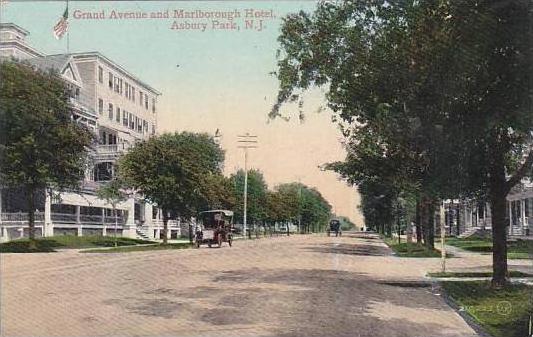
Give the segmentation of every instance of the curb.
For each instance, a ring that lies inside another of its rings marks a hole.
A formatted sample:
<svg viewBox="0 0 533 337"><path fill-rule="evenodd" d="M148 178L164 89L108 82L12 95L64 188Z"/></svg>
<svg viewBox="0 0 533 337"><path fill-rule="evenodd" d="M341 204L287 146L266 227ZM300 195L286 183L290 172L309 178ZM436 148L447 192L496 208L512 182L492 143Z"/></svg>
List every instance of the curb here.
<svg viewBox="0 0 533 337"><path fill-rule="evenodd" d="M456 313L460 315L467 324L481 337L495 337L490 334L471 316L465 311L462 311L460 305L450 296L445 292L439 281L433 279L431 281L433 285L432 289L439 290L440 296Z"/></svg>

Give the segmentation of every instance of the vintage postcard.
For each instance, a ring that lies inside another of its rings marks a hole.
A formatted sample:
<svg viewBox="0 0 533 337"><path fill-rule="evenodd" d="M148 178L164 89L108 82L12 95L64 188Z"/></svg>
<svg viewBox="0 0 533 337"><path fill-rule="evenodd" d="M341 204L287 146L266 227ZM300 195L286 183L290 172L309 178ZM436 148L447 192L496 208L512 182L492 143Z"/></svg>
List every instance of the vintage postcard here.
<svg viewBox="0 0 533 337"><path fill-rule="evenodd" d="M287 336L532 337L533 233L533 6L530 0L408 1L360 0L309 0L43 1L0 0L0 336Z"/></svg>

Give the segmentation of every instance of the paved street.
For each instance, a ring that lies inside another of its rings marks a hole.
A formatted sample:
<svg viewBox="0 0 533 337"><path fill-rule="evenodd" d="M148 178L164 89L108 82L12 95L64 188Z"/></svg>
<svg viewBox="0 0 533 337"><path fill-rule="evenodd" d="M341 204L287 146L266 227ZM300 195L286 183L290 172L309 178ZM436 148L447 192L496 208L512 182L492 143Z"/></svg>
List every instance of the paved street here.
<svg viewBox="0 0 533 337"><path fill-rule="evenodd" d="M51 254L1 254L2 270L2 336L264 336L428 336L476 336L473 331L442 299L423 278L427 269L438 269L440 259L416 259L396 258L375 236L345 233L342 238L309 235L236 242L233 247L131 253L127 254L81 254L74 251ZM458 259L450 259L450 265L457 263L468 264L468 260Z"/></svg>

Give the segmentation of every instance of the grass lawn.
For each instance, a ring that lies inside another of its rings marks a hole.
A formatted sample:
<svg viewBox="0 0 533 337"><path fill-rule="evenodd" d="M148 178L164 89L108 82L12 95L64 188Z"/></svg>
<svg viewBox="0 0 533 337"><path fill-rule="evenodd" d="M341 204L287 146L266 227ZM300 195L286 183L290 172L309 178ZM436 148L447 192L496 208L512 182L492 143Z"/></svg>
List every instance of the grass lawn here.
<svg viewBox="0 0 533 337"><path fill-rule="evenodd" d="M493 336L500 337L523 337L528 336L528 327L530 314L533 310L533 306L532 295L533 287L521 284L514 285L510 285L503 289L498 290L490 288L490 283L483 281L466 281L464 282L442 282L443 288L448 295L454 301Z"/></svg>
<svg viewBox="0 0 533 337"><path fill-rule="evenodd" d="M115 247L107 249L93 249L81 251L83 253L124 253L144 251L153 251L175 249L183 249L192 248L191 244L187 242L187 243L158 244L141 246L131 246Z"/></svg>
<svg viewBox="0 0 533 337"><path fill-rule="evenodd" d="M464 249L468 251L484 253L492 253L492 240L489 238L474 238L466 238L462 239L458 238L446 238L446 243L453 246ZM533 254L533 240L519 240L515 241L508 241L508 259L528 259L530 254Z"/></svg>
<svg viewBox="0 0 533 337"><path fill-rule="evenodd" d="M410 243L405 242L399 243L397 239L382 237L383 241L400 257L435 257L433 258L441 257L441 251L436 249L431 250L427 249L424 245L414 242ZM447 254L448 258L451 255Z"/></svg>
<svg viewBox="0 0 533 337"><path fill-rule="evenodd" d="M0 244L0 253L25 253L48 252L54 252L58 249L75 249L101 247L113 247L115 238L111 236L60 236L41 238L36 239L36 249L30 249L30 243L29 239L20 239ZM155 242L119 237L117 237L117 242L118 246L128 246L142 244L150 244Z"/></svg>
<svg viewBox="0 0 533 337"><path fill-rule="evenodd" d="M444 272L446 273L439 272L435 272L433 273L428 273L427 275L431 277L445 278L458 277L492 277L492 272ZM533 277L533 274L526 273L518 271L510 271L509 276L512 277Z"/></svg>

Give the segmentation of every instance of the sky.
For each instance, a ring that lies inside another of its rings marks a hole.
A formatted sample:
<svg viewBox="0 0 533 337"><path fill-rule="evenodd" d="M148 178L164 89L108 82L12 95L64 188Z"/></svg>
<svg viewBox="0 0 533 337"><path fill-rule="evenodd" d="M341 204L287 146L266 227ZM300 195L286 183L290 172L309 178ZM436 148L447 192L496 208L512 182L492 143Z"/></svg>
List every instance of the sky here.
<svg viewBox="0 0 533 337"><path fill-rule="evenodd" d="M229 175L244 166L244 153L237 146L238 135L249 133L258 136L258 148L249 151L249 167L261 170L270 188L281 183L297 181L317 188L332 205L335 213L349 217L358 224L363 224L357 207L359 198L355 188L340 180L336 173L323 171L318 167L325 163L344 159L345 153L341 145L342 136L327 110L318 112L325 103L322 89L314 89L306 95L304 110L306 119L303 123L298 120L296 105L287 105L282 108L283 115L291 117L289 121L281 119L270 120L267 115L276 99L278 82L271 72L276 70L276 53L282 16L302 10L311 12L317 3L308 1L69 1L69 33L59 40L52 35L53 27L65 10L66 1L10 1L1 10L0 22L13 22L30 32L28 43L45 54L91 51L98 51L163 93L158 99L158 132L190 131L214 133L218 128L222 135L220 144L226 152L225 173ZM181 10L197 13L237 13L241 16L230 20L224 18L188 18L172 17ZM151 18L152 13L164 16L159 18ZM133 18L144 13L148 18Z"/></svg>

